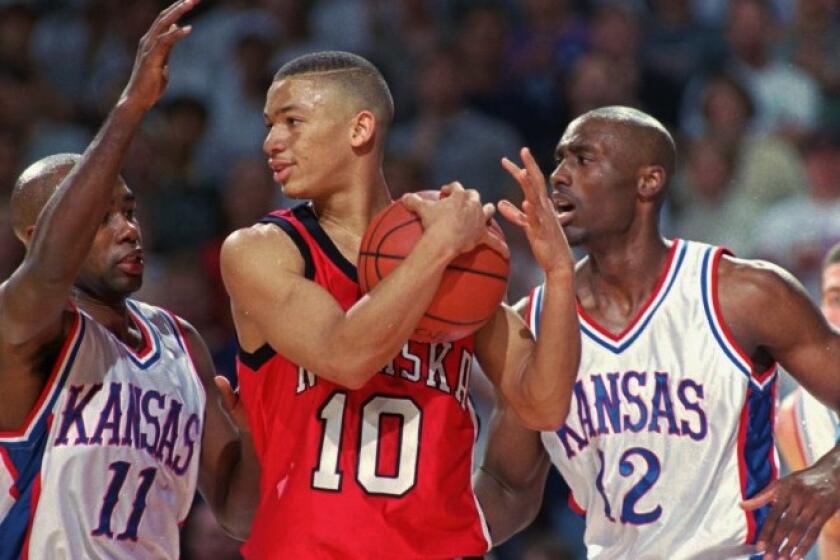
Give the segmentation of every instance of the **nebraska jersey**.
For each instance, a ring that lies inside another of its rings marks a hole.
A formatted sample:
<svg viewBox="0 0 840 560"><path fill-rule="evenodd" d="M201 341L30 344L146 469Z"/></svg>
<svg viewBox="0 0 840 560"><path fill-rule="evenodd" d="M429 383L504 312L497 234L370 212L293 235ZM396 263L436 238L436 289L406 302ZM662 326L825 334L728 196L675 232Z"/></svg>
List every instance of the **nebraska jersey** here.
<svg viewBox="0 0 840 560"><path fill-rule="evenodd" d="M477 431L476 418L467 397L473 354L472 337L452 343L426 344L412 341L361 389L350 390L321 378L276 353L267 345L250 354L240 350L238 362L240 393L247 410L258 455L262 466L261 499L248 542L242 549L247 558L353 559L392 558L450 558L467 555L482 555L491 545L471 484L473 447ZM329 291L346 311L361 297L355 270L325 234L309 206L301 205L290 211L276 211L262 221L278 225L295 242L305 260L305 276Z"/></svg>
<svg viewBox="0 0 840 560"><path fill-rule="evenodd" d="M812 465L821 457L835 447L839 423L838 414L823 404L803 388L799 387L793 393L794 404L792 411L795 427L796 443L804 460L806 465Z"/></svg>
<svg viewBox="0 0 840 560"><path fill-rule="evenodd" d="M578 306L582 338L581 361L569 415L560 430L542 433L544 447L572 490L571 507L586 517L585 540L589 559L716 559L749 557L770 506L749 513L739 508L739 502L756 494L778 476L773 440L776 366L760 372L727 330L718 303L717 270L724 250L699 243L674 240L657 285L643 308L621 333L613 333L601 326ZM532 329L538 335L542 293L541 286L532 293L529 317Z"/></svg>
<svg viewBox="0 0 840 560"><path fill-rule="evenodd" d="M158 308L129 300L129 312L145 343L138 353L85 313L76 310L74 323L55 362L52 373L24 425L17 432L0 432L0 559L100 559L123 558L173 559L179 557L179 525L188 514L195 492L206 397L175 317Z"/></svg>

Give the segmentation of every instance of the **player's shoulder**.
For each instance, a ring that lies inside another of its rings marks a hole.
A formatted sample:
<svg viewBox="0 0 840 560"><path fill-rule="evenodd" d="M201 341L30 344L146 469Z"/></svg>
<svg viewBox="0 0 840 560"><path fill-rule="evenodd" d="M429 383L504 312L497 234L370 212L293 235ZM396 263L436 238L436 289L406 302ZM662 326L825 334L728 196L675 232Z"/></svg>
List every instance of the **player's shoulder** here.
<svg viewBox="0 0 840 560"><path fill-rule="evenodd" d="M297 245L289 235L273 223L258 223L247 227L238 229L229 234L224 241L221 248L220 258L222 273L252 270L253 266L266 267L280 266L295 271L303 270L303 259Z"/></svg>
<svg viewBox="0 0 840 560"><path fill-rule="evenodd" d="M772 301L778 303L787 297L804 294L804 289L799 281L789 272L776 264L763 260L738 258L728 254L723 254L718 271L718 280L721 293L735 293L741 298L759 301Z"/></svg>

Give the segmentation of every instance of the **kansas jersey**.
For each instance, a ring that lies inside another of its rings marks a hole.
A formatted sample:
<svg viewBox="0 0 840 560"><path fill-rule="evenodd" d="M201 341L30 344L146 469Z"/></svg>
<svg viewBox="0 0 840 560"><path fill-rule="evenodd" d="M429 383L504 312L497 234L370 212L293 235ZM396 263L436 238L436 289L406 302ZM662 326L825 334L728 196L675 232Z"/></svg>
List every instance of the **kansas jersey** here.
<svg viewBox="0 0 840 560"><path fill-rule="evenodd" d="M42 559L166 559L179 557L179 525L189 512L196 486L206 396L190 357L186 341L174 317L163 310L138 302L128 301L129 312L145 343L137 352L85 313L76 310L74 322L43 391L23 426L17 431L0 433L0 559Z"/></svg>
<svg viewBox="0 0 840 560"><path fill-rule="evenodd" d="M249 558L305 559L442 558L484 554L491 544L471 485L473 450L477 427L467 394L473 354L473 341L471 337L454 343L426 344L411 342L361 389L349 390L321 378L284 358L266 346L250 354L240 350L238 365L241 396L246 407L262 468L261 501L244 553ZM328 290L346 311L361 297L355 270L320 227L310 207L303 205L291 211L277 211L263 220L281 228L295 242L305 261L305 276Z"/></svg>
<svg viewBox="0 0 840 560"><path fill-rule="evenodd" d="M776 366L760 372L730 334L720 312L717 294L717 269L724 250L699 243L675 240L670 248L667 263L650 298L622 333L613 334L598 324L579 306L582 341L581 361L568 420L558 431L541 434L546 450L572 490L571 506L586 517L585 541L590 559L719 559L749 556L770 507L747 513L739 507L739 502L756 494L778 476L772 436L776 374ZM529 313L532 329L538 334L542 287L532 292Z"/></svg>

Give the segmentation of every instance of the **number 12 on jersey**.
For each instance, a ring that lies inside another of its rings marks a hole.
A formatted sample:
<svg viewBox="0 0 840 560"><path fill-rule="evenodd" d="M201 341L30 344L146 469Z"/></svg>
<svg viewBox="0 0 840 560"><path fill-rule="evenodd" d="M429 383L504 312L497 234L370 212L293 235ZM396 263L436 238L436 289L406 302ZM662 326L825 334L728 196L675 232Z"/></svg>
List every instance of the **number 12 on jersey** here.
<svg viewBox="0 0 840 560"><path fill-rule="evenodd" d="M344 439L344 429L359 430L359 443L356 481L367 493L388 496L402 496L414 487L416 483L422 413L417 404L407 397L373 396L363 404L359 418L361 426L345 426L345 411L347 407L347 394L341 390L332 394L317 413L323 427L317 465L313 471L312 488L328 491L340 491L344 475L339 466L340 453ZM396 471L394 475L381 475L377 471L381 442L380 426L383 417L394 417L399 423L399 428Z"/></svg>
<svg viewBox="0 0 840 560"><path fill-rule="evenodd" d="M626 493L621 503L620 522L638 525L652 523L661 517L662 509L660 505L648 511L637 511L637 502L654 486L660 475L661 469L660 462L656 455L648 449L640 447L634 447L626 450L620 457L618 467L619 474L623 477L631 477L636 470L631 457L641 457L646 469L640 478ZM604 501L604 514L610 521L615 522L610 503L604 490L603 481L606 466L603 451L597 450L600 463L600 467L596 480L596 488Z"/></svg>

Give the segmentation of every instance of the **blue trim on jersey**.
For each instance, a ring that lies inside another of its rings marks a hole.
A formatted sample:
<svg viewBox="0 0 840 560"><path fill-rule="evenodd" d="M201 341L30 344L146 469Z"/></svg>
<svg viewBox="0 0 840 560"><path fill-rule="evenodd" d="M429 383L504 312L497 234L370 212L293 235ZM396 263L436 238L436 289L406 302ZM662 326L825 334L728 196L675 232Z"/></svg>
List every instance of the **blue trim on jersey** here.
<svg viewBox="0 0 840 560"><path fill-rule="evenodd" d="M769 485L774 477L774 467L773 462L770 458L773 451L773 431L774 383L770 383L763 389L758 389L753 383L747 386L747 395L746 404L748 408L747 415L746 438L743 444L743 455L741 459L745 464L746 478L745 498L751 498ZM770 511L772 505L768 504L747 514L752 516L755 523L755 536L759 535Z"/></svg>
<svg viewBox="0 0 840 560"><path fill-rule="evenodd" d="M680 247L673 273L667 285L662 291L658 299L648 310L646 316L635 328L635 332L628 338L617 345L612 344L603 338L603 336L593 331L587 327L583 321L580 322L581 331L585 334L595 343L615 354L620 354L630 346L640 336L652 319L658 309L665 300L675 283L687 253L688 243L682 243L682 247Z"/></svg>
<svg viewBox="0 0 840 560"><path fill-rule="evenodd" d="M181 349L185 354L190 355L186 347L186 342L182 340L181 331L179 327L175 322L177 320L174 315L168 312L164 312L162 315L170 326L173 332L173 334L178 344Z"/></svg>
<svg viewBox="0 0 840 560"><path fill-rule="evenodd" d="M540 324L539 319L540 319L543 296L544 285L541 285L535 289L534 296L534 302L532 303L531 316L531 321L533 328L533 333L535 338L538 338L539 334Z"/></svg>
<svg viewBox="0 0 840 560"><path fill-rule="evenodd" d="M709 279L711 272L708 270L710 265L710 259L715 251L714 247L707 249L702 261L701 272L701 293L704 312L714 338L727 357L748 379L752 380L751 369L745 366L743 362L733 351L727 343L726 339L716 326L713 314L709 291L710 286Z"/></svg>
<svg viewBox="0 0 840 560"><path fill-rule="evenodd" d="M139 358L133 351L129 351L128 355L132 362L138 367L143 370L147 369L158 360L161 354L161 343L159 334L152 324L143 314L135 303L129 300L127 303L136 316L139 317L149 332L150 340L153 350L151 354L144 358Z"/></svg>
<svg viewBox="0 0 840 560"><path fill-rule="evenodd" d="M4 519L0 523L0 560L11 560L20 558L33 506L34 481L40 472L48 440L49 432L48 420L75 361L85 333L86 323L85 318L81 315L77 318L80 322L76 339L65 361L63 369L55 382L55 387L46 406L42 408L43 413L40 417L33 419L34 424L27 438L16 441L0 441L0 445L7 451L10 459L18 473L15 485L20 494L18 499Z"/></svg>

